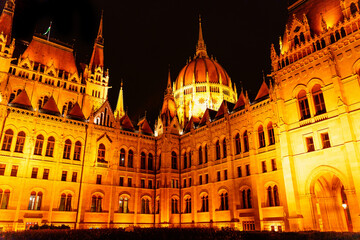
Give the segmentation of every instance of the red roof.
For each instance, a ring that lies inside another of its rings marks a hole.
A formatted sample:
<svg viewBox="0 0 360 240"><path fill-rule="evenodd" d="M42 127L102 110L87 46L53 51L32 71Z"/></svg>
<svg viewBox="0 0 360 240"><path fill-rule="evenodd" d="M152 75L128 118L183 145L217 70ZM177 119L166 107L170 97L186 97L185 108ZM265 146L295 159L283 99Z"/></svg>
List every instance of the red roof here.
<svg viewBox="0 0 360 240"><path fill-rule="evenodd" d="M74 117L82 119L86 119L85 118L84 114L83 114L81 109L78 103L76 102L73 108L68 112L68 116Z"/></svg>
<svg viewBox="0 0 360 240"><path fill-rule="evenodd" d="M73 50L67 47L34 36L31 42L23 54L21 58L28 58L32 61L48 66L54 65L55 68L63 70L67 72L73 73L77 72L74 55L73 54Z"/></svg>
<svg viewBox="0 0 360 240"><path fill-rule="evenodd" d="M130 119L126 113L120 120L120 124L123 129L134 130L134 127Z"/></svg>
<svg viewBox="0 0 360 240"><path fill-rule="evenodd" d="M55 101L52 95L49 99L44 105L41 109L42 110L48 111L51 112L60 114L59 110L58 109Z"/></svg>
<svg viewBox="0 0 360 240"><path fill-rule="evenodd" d="M240 108L240 107L245 105L245 97L242 91L234 108L234 110L235 110L239 108Z"/></svg>
<svg viewBox="0 0 360 240"><path fill-rule="evenodd" d="M143 119L139 121L138 125L140 129L139 129L141 133L149 134L152 135L153 133L153 132L146 119L147 118L143 118Z"/></svg>
<svg viewBox="0 0 360 240"><path fill-rule="evenodd" d="M269 89L266 83L265 82L264 80L261 86L255 99L256 100L268 95L269 95Z"/></svg>
<svg viewBox="0 0 360 240"><path fill-rule="evenodd" d="M10 103L13 104L21 105L24 106L33 108L32 107L32 106L29 98L26 92L26 90L22 90L20 94L15 97L15 99Z"/></svg>
<svg viewBox="0 0 360 240"><path fill-rule="evenodd" d="M104 65L104 52L103 46L96 44L95 44L91 59L90 62L92 72L95 68L96 67L100 66L102 69Z"/></svg>
<svg viewBox="0 0 360 240"><path fill-rule="evenodd" d="M224 114L228 112L227 102L224 100L219 108L217 113L215 117L216 118L223 116Z"/></svg>

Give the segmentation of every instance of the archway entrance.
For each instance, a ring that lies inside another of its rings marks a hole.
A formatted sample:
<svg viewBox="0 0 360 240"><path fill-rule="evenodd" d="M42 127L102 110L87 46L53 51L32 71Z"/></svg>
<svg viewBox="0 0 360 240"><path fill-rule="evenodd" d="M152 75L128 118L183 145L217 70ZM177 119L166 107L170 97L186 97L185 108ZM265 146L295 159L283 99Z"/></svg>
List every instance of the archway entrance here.
<svg viewBox="0 0 360 240"><path fill-rule="evenodd" d="M325 173L314 182L311 188L311 192L313 197L312 202L313 202L314 212L315 221L319 230L322 231L352 231L352 225L349 207L343 185L338 177L332 173Z"/></svg>

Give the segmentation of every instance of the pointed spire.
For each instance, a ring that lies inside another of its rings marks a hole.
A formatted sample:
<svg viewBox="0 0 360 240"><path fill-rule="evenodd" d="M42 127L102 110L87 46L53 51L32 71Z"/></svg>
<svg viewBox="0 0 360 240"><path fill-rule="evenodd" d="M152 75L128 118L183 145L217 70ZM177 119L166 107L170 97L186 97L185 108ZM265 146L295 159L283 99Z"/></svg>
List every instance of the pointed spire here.
<svg viewBox="0 0 360 240"><path fill-rule="evenodd" d="M323 32L326 32L327 30L327 26L326 22L322 13L320 13L321 19L321 24Z"/></svg>
<svg viewBox="0 0 360 240"><path fill-rule="evenodd" d="M196 48L196 57L208 57L208 56L205 43L203 37L201 21L201 17L199 14L199 37L198 42Z"/></svg>
<svg viewBox="0 0 360 240"><path fill-rule="evenodd" d="M103 28L103 12L102 10L101 17L97 37L95 40L94 47L91 58L89 66L89 68L92 72L96 67L100 67L103 68L104 64L104 47Z"/></svg>
<svg viewBox="0 0 360 240"><path fill-rule="evenodd" d="M172 94L171 78L170 68L170 64L169 66L168 73L168 80L167 85L166 94Z"/></svg>
<svg viewBox="0 0 360 240"><path fill-rule="evenodd" d="M103 33L103 11L102 9L101 16L99 27L97 36L96 41L96 43L103 45L104 44Z"/></svg>
<svg viewBox="0 0 360 240"><path fill-rule="evenodd" d="M125 115L124 107L123 92L123 82L121 79L121 85L118 98L116 109L115 108L114 114L116 118L118 117L120 118Z"/></svg>
<svg viewBox="0 0 360 240"><path fill-rule="evenodd" d="M11 35L12 29L13 19L15 8L15 0L7 0L4 7L3 11L0 16L0 35L1 33L5 36L7 36L7 40L6 45L10 45L11 43Z"/></svg>

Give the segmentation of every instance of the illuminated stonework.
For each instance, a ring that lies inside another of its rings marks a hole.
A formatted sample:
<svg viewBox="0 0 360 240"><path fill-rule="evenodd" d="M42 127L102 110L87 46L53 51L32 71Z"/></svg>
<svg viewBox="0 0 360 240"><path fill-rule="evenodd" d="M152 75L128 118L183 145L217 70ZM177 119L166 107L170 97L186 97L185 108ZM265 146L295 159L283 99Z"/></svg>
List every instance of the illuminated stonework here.
<svg viewBox="0 0 360 240"><path fill-rule="evenodd" d="M215 59L209 58L206 50L206 46L203 39L201 24L201 18L199 24L199 38L196 50L196 55L180 72L173 87L174 89L174 94L177 107L177 112L179 120L182 125L193 116L199 119L204 114L206 109L218 110L223 100L233 103L237 102L237 97L236 86L232 84L231 80L227 73Z"/></svg>
<svg viewBox="0 0 360 240"><path fill-rule="evenodd" d="M272 70L270 83L264 80L255 99L251 102L245 90L237 96L226 73L215 61L208 58L203 40L198 42L196 56L186 68L203 64L214 65L220 74L215 80L201 71L202 77L180 78L188 72L182 69L173 88L169 75L162 108L153 131L145 117L135 125L124 111L122 86L114 114L107 99L108 73L104 71L102 25L99 29L90 63L81 65L81 69L76 68L72 48L36 36L20 56L14 56L15 41L11 36L12 19L15 7L14 0L7 0L0 22L0 231L23 230L34 224L68 225L72 228L139 227L203 227L232 227L242 230L296 231L301 230L336 231L360 231L359 206L360 180L359 168L360 156L360 132L358 128L360 117L360 29L359 5L353 1L297 0L289 8L289 20L278 51L271 45ZM191 98L192 103L187 108L176 97L189 87L207 90ZM337 19L335 24L328 25L328 19ZM191 117L186 123L184 113L188 112ZM311 26L322 26L320 32Z"/></svg>

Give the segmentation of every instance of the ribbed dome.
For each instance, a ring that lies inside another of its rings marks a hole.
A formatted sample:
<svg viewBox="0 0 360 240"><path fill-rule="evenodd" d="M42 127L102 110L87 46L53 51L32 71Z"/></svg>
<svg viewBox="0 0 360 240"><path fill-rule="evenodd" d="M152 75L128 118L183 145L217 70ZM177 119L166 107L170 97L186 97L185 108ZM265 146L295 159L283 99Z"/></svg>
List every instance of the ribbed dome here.
<svg viewBox="0 0 360 240"><path fill-rule="evenodd" d="M217 83L226 86L230 87L231 82L229 77L225 70L215 60L205 57L201 58L195 58L182 69L179 74L176 80L175 85L175 90L177 90L184 86L192 84L193 80L197 83L203 83L207 82L207 75L209 83Z"/></svg>

